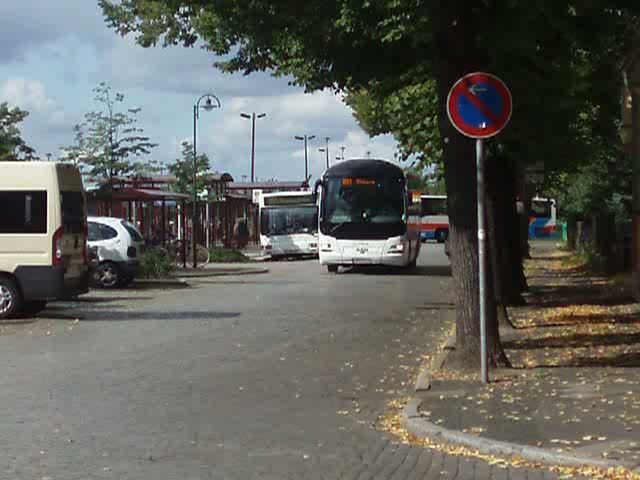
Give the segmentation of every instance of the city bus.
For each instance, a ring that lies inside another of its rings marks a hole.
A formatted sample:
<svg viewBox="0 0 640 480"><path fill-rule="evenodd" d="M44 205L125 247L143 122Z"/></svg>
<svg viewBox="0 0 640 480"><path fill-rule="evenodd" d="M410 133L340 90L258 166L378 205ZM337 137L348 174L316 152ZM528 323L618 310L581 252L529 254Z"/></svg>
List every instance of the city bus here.
<svg viewBox="0 0 640 480"><path fill-rule="evenodd" d="M537 197L533 197L531 204L531 210L529 218L529 238L533 239L538 238L544 238L552 236L556 233L557 227L557 210L556 201L552 199Z"/></svg>
<svg viewBox="0 0 640 480"><path fill-rule="evenodd" d="M401 168L385 160L355 159L338 163L325 171L321 179L316 182L314 194L319 195L319 257L321 265L326 266L329 272L336 273L340 266L367 265L381 265L405 267L415 266L420 250L420 219L417 207L414 212L408 192L405 175Z"/></svg>
<svg viewBox="0 0 640 480"><path fill-rule="evenodd" d="M311 192L291 192L261 193L258 200L259 206L260 240L262 251L272 258L307 255L312 256L318 256L318 209Z"/></svg>
<svg viewBox="0 0 640 480"><path fill-rule="evenodd" d="M447 210L447 199L446 195L421 195L421 215L422 219L421 232L421 238L423 242L430 240L435 240L439 243L443 243L447 239L449 230L449 222Z"/></svg>

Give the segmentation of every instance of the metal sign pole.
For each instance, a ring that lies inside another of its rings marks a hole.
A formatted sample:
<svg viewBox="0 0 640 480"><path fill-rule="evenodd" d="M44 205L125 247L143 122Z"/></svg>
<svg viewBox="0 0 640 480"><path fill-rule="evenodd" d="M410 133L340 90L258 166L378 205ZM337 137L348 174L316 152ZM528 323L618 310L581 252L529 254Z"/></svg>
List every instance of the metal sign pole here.
<svg viewBox="0 0 640 480"><path fill-rule="evenodd" d="M478 235L479 286L480 320L481 365L481 381L486 384L488 383L487 354L487 343L486 320L487 316L486 293L486 263L485 259L486 247L486 239L485 220L484 169L483 140L479 138L476 142L477 185L477 211Z"/></svg>
<svg viewBox="0 0 640 480"><path fill-rule="evenodd" d="M483 72L473 72L459 79L450 89L446 102L447 115L453 126L462 134L476 140L478 239L479 298L480 318L481 381L488 384L487 306L486 237L484 175L484 163L483 140L497 135L510 120L513 108L511 93L503 81L493 75Z"/></svg>

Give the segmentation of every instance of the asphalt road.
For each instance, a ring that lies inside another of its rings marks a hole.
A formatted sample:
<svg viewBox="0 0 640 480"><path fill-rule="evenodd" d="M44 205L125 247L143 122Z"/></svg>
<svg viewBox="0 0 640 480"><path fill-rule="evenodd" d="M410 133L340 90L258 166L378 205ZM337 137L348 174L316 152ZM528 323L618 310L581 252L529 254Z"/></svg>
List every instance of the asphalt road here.
<svg viewBox="0 0 640 480"><path fill-rule="evenodd" d="M493 474L491 467L413 447L395 445L390 437L375 428L387 401L407 396L411 386L410 374L421 360L420 355L432 352L452 322L449 266L441 245L430 244L423 250L416 273L404 274L376 270L329 274L314 261L269 263L270 274L218 278L187 290L96 292L78 302L53 304L37 322L1 326L0 337L0 479L131 479L440 478L471 478L477 468L481 479Z"/></svg>

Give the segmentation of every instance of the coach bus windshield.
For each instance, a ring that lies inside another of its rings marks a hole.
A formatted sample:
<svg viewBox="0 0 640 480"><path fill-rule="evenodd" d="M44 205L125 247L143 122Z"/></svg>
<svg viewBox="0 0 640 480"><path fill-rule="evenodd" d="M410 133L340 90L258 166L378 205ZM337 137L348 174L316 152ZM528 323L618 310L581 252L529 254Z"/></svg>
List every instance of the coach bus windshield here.
<svg viewBox="0 0 640 480"><path fill-rule="evenodd" d="M261 234L268 236L287 235L305 233L313 233L317 232L317 207L312 205L310 206L280 207L266 208L261 210Z"/></svg>
<svg viewBox="0 0 640 480"><path fill-rule="evenodd" d="M404 180L400 177L394 176L379 178L345 177L330 177L324 182L322 210L323 214L322 230L324 234L342 238L368 238L368 234L375 238L385 238L405 234L405 191Z"/></svg>

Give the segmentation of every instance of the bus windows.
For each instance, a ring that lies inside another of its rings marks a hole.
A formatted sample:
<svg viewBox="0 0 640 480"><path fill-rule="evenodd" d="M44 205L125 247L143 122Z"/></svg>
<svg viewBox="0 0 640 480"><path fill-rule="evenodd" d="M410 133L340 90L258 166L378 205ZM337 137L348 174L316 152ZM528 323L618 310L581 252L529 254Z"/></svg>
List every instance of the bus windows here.
<svg viewBox="0 0 640 480"><path fill-rule="evenodd" d="M423 197L421 200L422 207L422 211L421 215L424 216L447 215L447 201L446 197L441 198L437 198Z"/></svg>
<svg viewBox="0 0 640 480"><path fill-rule="evenodd" d="M531 206L532 210L530 216L534 218L551 218L552 214L551 210L552 210L551 200L533 200Z"/></svg>

